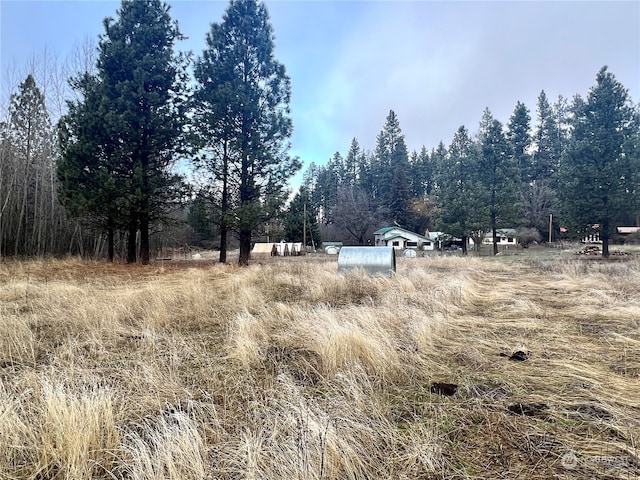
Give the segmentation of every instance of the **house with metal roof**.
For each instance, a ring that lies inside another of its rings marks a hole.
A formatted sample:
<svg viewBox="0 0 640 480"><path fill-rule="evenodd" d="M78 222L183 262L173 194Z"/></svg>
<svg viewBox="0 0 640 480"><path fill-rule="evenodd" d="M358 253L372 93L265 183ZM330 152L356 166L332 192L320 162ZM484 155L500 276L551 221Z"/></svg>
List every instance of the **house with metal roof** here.
<svg viewBox="0 0 640 480"><path fill-rule="evenodd" d="M407 230L399 227L384 227L374 232L374 246L390 246L397 250L411 249L420 250L434 250L434 241L427 237Z"/></svg>
<svg viewBox="0 0 640 480"><path fill-rule="evenodd" d="M517 233L516 229L512 228L502 228L496 230L497 242L498 246L517 246ZM493 244L493 232L487 232L483 239L483 244L488 245Z"/></svg>

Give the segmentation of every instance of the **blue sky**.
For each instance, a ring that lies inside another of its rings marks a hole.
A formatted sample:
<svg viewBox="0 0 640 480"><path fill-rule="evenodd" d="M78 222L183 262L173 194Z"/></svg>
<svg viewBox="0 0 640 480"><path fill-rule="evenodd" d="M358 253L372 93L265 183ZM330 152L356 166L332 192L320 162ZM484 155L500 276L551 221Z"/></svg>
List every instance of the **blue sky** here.
<svg viewBox="0 0 640 480"><path fill-rule="evenodd" d="M570 98L575 94L585 95L594 83L597 71L605 64L628 89L635 103L640 100L640 1L570 2L540 1L532 2L338 1L266 1L276 38L276 58L284 64L292 81L293 153L306 162L325 163L337 150L345 155L354 136L365 149L372 149L390 108L397 113L409 149L434 148L441 139L448 145L460 124L475 132L485 107L489 107L496 118L506 123L518 100L529 108L535 123L536 99L543 88L552 102L560 95ZM58 1L0 0L0 60L3 103L32 58L41 58L45 50L63 62L86 38L95 40L103 32L102 19L115 15L120 2L104 1ZM210 24L221 21L227 1L173 0L171 13L189 39L178 46L200 56Z"/></svg>

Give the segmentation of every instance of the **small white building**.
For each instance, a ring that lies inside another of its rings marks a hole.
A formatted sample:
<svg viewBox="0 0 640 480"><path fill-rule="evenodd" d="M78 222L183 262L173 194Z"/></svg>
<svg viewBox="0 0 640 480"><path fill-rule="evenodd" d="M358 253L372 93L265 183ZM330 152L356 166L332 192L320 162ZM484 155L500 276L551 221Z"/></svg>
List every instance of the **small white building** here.
<svg viewBox="0 0 640 480"><path fill-rule="evenodd" d="M621 235L629 235L637 233L640 233L640 227L630 226L617 226L616 229L617 233Z"/></svg>
<svg viewBox="0 0 640 480"><path fill-rule="evenodd" d="M517 246L517 234L516 229L509 228L496 229L497 242L498 246ZM493 236L492 232L487 232L484 237L482 244L489 245L493 244Z"/></svg>
<svg viewBox="0 0 640 480"><path fill-rule="evenodd" d="M404 229L399 227L385 227L374 232L374 246L391 246L396 250L412 249L419 250L434 250L434 242L429 238L424 236Z"/></svg>
<svg viewBox="0 0 640 480"><path fill-rule="evenodd" d="M340 250L343 246L343 242L322 242L322 248L326 254L331 255L338 255L340 251Z"/></svg>

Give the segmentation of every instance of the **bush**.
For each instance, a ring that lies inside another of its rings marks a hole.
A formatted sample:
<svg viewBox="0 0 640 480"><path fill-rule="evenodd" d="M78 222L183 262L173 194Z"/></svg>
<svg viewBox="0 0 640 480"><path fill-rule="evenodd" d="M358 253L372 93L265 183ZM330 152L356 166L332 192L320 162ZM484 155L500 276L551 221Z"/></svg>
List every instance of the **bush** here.
<svg viewBox="0 0 640 480"><path fill-rule="evenodd" d="M517 233L518 239L518 243L524 248L528 248L532 244L541 242L541 236L539 231L535 228L520 228Z"/></svg>

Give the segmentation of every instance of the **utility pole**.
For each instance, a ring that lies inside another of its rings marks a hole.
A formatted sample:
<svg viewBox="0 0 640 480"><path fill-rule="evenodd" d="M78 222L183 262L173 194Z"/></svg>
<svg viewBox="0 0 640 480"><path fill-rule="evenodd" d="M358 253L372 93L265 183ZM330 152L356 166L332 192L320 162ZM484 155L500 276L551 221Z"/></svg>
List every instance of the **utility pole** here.
<svg viewBox="0 0 640 480"><path fill-rule="evenodd" d="M306 201L303 205L303 248L306 249Z"/></svg>

